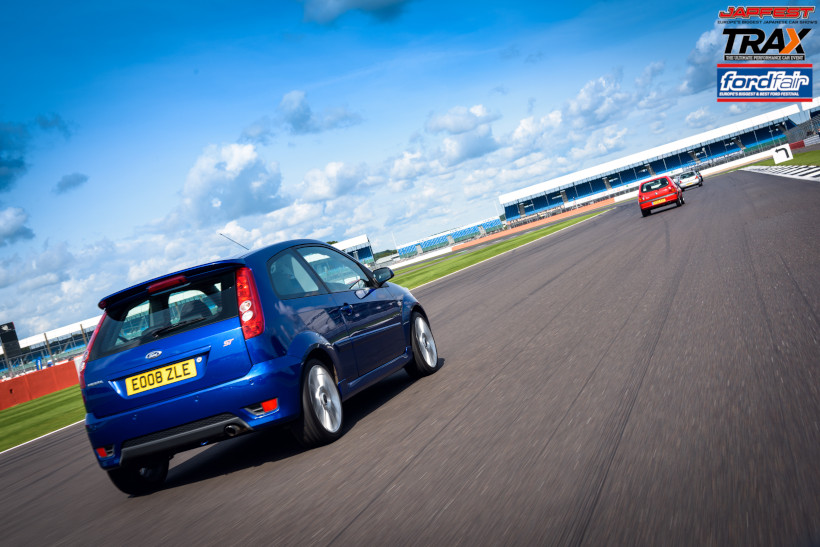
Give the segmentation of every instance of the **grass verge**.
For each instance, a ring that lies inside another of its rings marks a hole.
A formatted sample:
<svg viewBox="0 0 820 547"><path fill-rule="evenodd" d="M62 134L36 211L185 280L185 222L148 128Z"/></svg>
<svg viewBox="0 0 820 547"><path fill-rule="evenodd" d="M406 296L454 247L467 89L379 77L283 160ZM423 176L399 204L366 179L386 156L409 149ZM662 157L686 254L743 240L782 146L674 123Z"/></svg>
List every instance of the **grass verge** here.
<svg viewBox="0 0 820 547"><path fill-rule="evenodd" d="M820 165L820 150L813 150L815 151L800 152L794 153L794 159L778 164L779 166L800 165ZM775 164L773 159L766 159L751 165L760 166L774 166Z"/></svg>
<svg viewBox="0 0 820 547"><path fill-rule="evenodd" d="M607 209L603 211L597 211L577 217L514 237L498 243L492 244L474 251L461 253L441 260L437 260L423 267L415 268L411 271L403 271L390 281L411 289L478 263L541 238L605 212Z"/></svg>
<svg viewBox="0 0 820 547"><path fill-rule="evenodd" d="M84 419L85 411L79 386L73 386L4 410L0 411L0 452Z"/></svg>

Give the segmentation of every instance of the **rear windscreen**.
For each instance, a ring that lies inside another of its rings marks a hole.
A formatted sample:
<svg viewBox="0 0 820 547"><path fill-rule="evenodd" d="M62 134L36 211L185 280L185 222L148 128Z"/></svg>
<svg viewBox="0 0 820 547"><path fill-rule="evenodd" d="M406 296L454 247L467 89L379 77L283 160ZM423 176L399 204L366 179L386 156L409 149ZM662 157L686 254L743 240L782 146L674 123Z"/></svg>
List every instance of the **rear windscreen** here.
<svg viewBox="0 0 820 547"><path fill-rule="evenodd" d="M114 353L139 346L149 342L232 317L237 315L237 308L234 271L211 276L140 299L135 299L122 304L115 304L106 308L106 316L95 339L89 359L93 360Z"/></svg>
<svg viewBox="0 0 820 547"><path fill-rule="evenodd" d="M667 185L668 182L667 179L659 179L644 183L641 188L641 192L645 193L648 192L657 190Z"/></svg>

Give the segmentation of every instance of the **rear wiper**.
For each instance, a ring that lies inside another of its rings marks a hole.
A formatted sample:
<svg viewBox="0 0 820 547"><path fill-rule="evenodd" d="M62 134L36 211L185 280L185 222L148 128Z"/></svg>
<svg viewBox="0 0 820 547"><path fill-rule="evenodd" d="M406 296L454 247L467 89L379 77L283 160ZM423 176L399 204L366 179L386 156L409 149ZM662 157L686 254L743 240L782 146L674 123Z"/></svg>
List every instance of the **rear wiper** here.
<svg viewBox="0 0 820 547"><path fill-rule="evenodd" d="M191 319L184 321L182 321L176 324L158 328L144 333L141 337L154 336L152 337L157 338L162 335L182 327L203 321L208 318L204 317L197 318Z"/></svg>

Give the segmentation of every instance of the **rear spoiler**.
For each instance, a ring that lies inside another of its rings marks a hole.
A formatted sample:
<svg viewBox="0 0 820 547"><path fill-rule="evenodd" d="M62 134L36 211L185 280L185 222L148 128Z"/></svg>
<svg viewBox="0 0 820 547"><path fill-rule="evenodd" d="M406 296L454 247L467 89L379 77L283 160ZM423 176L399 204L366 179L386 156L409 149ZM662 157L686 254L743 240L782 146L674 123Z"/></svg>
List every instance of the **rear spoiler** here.
<svg viewBox="0 0 820 547"><path fill-rule="evenodd" d="M146 281L105 297L98 303L98 307L103 310L114 304L125 302L139 297L147 298L149 294L191 281L206 275L234 270L246 264L242 259L230 259L210 263L171 273Z"/></svg>

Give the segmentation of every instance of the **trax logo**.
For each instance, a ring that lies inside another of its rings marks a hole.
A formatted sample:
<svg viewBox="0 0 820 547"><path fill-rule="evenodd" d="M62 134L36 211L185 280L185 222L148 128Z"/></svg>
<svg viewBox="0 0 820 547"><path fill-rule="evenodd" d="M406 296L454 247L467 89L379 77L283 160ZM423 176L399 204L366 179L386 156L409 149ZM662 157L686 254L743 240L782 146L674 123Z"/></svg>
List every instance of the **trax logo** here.
<svg viewBox="0 0 820 547"><path fill-rule="evenodd" d="M811 30L810 28L803 28L797 31L793 28L778 28L773 30L771 35L766 40L766 32L760 29L734 28L723 29L723 34L728 36L724 54L732 53L735 43L739 40L739 54L764 54L774 50L781 55L787 55L792 53L805 54L801 42ZM784 29L788 38L788 42L784 34Z"/></svg>
<svg viewBox="0 0 820 547"><path fill-rule="evenodd" d="M815 6L741 6L735 7L729 6L726 11L719 12L720 19L749 19L756 18L763 19L767 18L778 19L807 19L815 10Z"/></svg>

